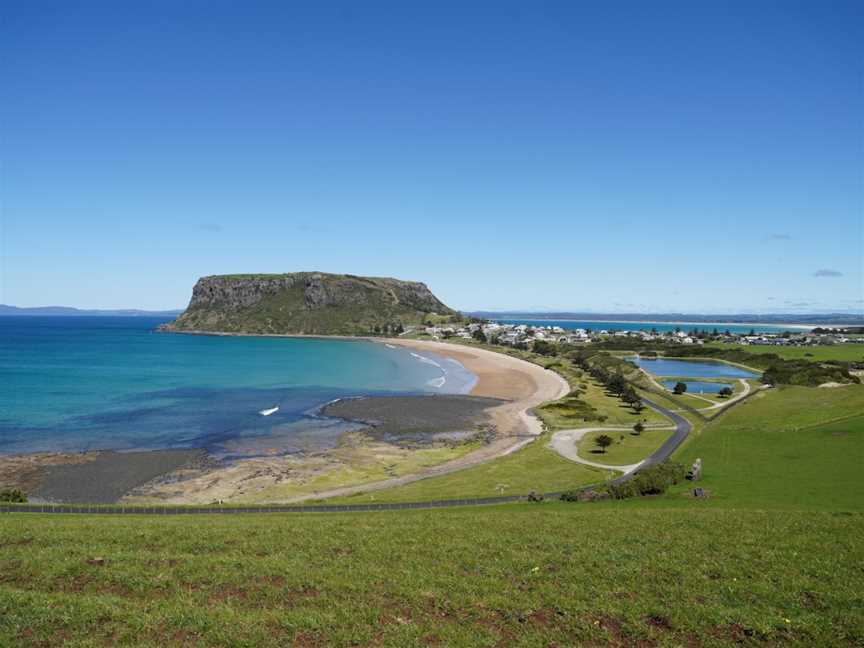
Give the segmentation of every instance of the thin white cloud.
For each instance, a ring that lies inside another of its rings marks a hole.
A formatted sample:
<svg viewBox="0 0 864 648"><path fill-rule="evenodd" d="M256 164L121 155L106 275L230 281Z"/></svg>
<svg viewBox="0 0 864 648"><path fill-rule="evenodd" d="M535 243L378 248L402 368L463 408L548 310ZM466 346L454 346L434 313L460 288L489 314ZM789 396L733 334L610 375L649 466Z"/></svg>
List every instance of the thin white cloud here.
<svg viewBox="0 0 864 648"><path fill-rule="evenodd" d="M819 269L813 273L813 276L818 278L835 277L839 277L843 276L843 273L835 269L831 269L823 268L824 269Z"/></svg>

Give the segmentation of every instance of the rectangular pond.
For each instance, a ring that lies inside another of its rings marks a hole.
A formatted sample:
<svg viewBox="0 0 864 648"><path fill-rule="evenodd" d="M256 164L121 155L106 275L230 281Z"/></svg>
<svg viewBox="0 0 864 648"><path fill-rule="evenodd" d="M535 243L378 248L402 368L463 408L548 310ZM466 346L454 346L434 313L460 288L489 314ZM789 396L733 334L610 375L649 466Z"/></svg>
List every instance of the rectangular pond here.
<svg viewBox="0 0 864 648"><path fill-rule="evenodd" d="M758 378L759 374L728 364L716 361L690 361L674 359L660 358L653 359L632 356L627 359L654 376L670 376L700 378Z"/></svg>

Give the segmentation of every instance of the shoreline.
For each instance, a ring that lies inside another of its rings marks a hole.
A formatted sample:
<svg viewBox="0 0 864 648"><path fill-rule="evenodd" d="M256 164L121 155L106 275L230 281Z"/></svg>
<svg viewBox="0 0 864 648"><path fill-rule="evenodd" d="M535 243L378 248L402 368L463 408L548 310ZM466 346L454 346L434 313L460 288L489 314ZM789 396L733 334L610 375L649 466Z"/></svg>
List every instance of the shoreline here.
<svg viewBox="0 0 864 648"><path fill-rule="evenodd" d="M279 500L272 502L278 504L292 504L306 501L348 496L387 489L458 471L509 455L539 438L543 431L543 424L532 412L534 408L544 403L562 398L570 391L570 384L557 373L524 360L485 349L429 340L382 339L387 343L429 352L455 359L479 378L470 395L503 399L507 402L486 410L497 431L494 441L463 456L432 467L424 471L384 480L345 486ZM521 377L514 380L514 374Z"/></svg>
<svg viewBox="0 0 864 648"><path fill-rule="evenodd" d="M433 460L422 450L407 450L376 441L360 442L350 434L335 448L302 456L292 455L241 459L226 465L199 459L191 468L186 461L153 462L158 452L166 457L177 450L167 449L140 453L101 451L95 452L0 455L0 482L12 486L16 481L27 484L30 497L46 499L40 494L50 480L53 499L65 499L56 476L68 481L67 493L86 492L87 501L154 502L177 504L194 504L229 501L291 502L386 488L473 466L508 454L533 441L543 430L541 421L530 412L539 405L568 394L570 385L558 374L523 360L489 350L443 342L394 338L274 334L259 337L297 337L372 342L435 355L456 361L476 378L469 395L496 399L497 403L483 410L495 435L480 447L467 446ZM352 484L351 479L359 467L382 462L384 458L401 461L407 473L387 478L391 473ZM341 474L348 484L331 490L315 490L294 496L278 497L279 486L301 486L330 475L338 483ZM106 474L114 476L110 485L99 490ZM120 479L118 472L138 475L138 479ZM255 336L251 334L216 333L221 336ZM203 449L183 451L206 454ZM211 332L182 333L215 335ZM274 489L273 498L266 491Z"/></svg>

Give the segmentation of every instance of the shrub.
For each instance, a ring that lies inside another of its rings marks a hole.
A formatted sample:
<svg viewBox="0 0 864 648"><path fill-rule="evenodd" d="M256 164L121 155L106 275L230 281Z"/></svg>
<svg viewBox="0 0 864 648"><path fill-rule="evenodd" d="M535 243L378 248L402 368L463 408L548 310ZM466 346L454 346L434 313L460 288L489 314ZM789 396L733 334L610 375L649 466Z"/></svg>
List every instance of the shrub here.
<svg viewBox="0 0 864 648"><path fill-rule="evenodd" d="M664 462L660 464L655 464L638 471L631 479L616 484L610 483L589 491L572 491L562 494L561 499L565 501L591 501L595 499L625 499L642 496L663 494L672 485L677 484L685 479L686 471L682 464L670 462ZM589 498L588 492L593 493Z"/></svg>
<svg viewBox="0 0 864 648"><path fill-rule="evenodd" d="M609 499L609 494L605 487L600 487L602 488L576 490L564 492L560 496L561 501L573 502L588 502Z"/></svg>
<svg viewBox="0 0 864 648"><path fill-rule="evenodd" d="M769 366L763 374L762 381L767 384L783 384L814 387L824 383L834 382L841 383L856 383L861 382L858 378L850 374L846 366L830 363L816 363L803 360L778 360Z"/></svg>
<svg viewBox="0 0 864 648"><path fill-rule="evenodd" d="M9 503L27 503L27 496L19 489L5 489L0 491L0 502Z"/></svg>

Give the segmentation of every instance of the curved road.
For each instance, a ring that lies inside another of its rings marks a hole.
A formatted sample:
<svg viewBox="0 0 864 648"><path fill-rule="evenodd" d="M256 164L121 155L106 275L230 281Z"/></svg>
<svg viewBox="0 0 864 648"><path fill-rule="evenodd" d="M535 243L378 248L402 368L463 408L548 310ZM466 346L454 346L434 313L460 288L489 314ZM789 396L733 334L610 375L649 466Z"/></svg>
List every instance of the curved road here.
<svg viewBox="0 0 864 648"><path fill-rule="evenodd" d="M666 461L688 436L692 429L690 421L676 412L661 406L646 398L642 398L645 404L656 411L672 420L675 425L675 431L659 448L640 464L639 469ZM632 471L610 481L614 484L622 483L632 477L636 471Z"/></svg>
<svg viewBox="0 0 864 648"><path fill-rule="evenodd" d="M225 507L185 507L173 506L151 507L100 506L92 505L48 505L26 504L20 505L0 504L0 513L21 512L28 513L160 515L222 514L272 513L357 512L389 510L427 509L496 504L529 500L527 495L419 502L341 505L275 506ZM643 397L646 405L669 418L675 423L675 432L665 443L640 464L639 468L659 463L669 458L691 432L692 424L684 417ZM615 478L608 483L619 484L630 479L637 473L638 469ZM555 498L561 493L547 493L544 497ZM598 484L581 487L586 490Z"/></svg>

